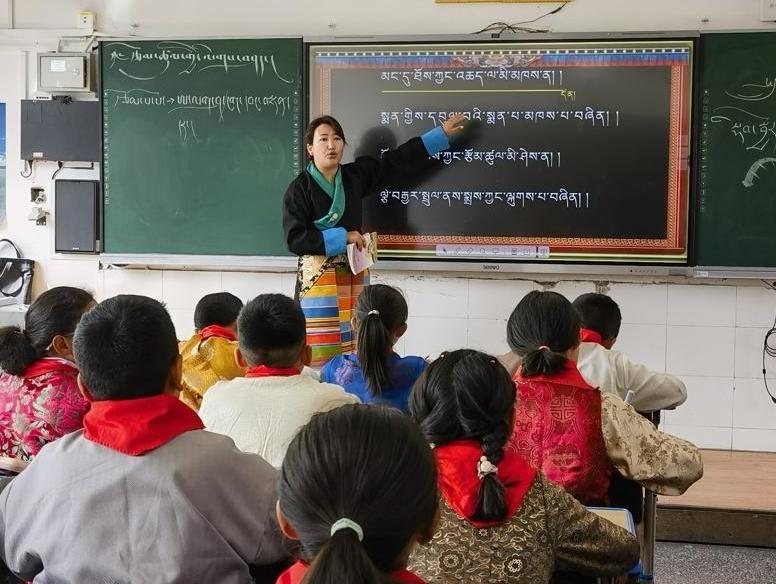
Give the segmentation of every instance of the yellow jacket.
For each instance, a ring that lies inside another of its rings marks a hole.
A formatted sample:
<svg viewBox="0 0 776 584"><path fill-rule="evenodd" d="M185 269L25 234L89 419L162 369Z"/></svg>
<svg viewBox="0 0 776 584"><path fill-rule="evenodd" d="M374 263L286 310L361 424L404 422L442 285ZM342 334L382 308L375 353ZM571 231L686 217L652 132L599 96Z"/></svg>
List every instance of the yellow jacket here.
<svg viewBox="0 0 776 584"><path fill-rule="evenodd" d="M190 339L179 344L179 349L183 359L183 389L180 395L181 400L198 412L204 395L210 387L218 381L231 379L244 376L246 370L237 364L235 353L239 343L220 337L213 337L203 340L199 333L195 333Z"/></svg>

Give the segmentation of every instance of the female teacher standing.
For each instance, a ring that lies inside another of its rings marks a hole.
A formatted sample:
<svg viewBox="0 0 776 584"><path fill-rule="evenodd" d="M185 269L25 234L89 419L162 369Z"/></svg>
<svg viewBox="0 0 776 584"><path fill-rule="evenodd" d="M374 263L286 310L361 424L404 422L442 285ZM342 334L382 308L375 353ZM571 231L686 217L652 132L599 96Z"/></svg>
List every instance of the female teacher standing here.
<svg viewBox="0 0 776 584"><path fill-rule="evenodd" d="M455 115L447 119L442 125L383 154L382 158L360 157L351 163L340 165L346 138L340 123L331 116L321 116L310 123L305 134L305 143L310 161L306 169L291 182L284 196L283 222L288 250L299 256L297 291L307 322L307 342L313 349L312 365L317 368L336 354L353 352L351 325L352 309L363 286L369 283L368 272L352 275L345 254L347 244L353 243L360 248L365 244L360 232L362 217L362 198L374 191L389 170L411 169L420 165L430 157L450 147L447 139L463 129L464 115Z"/></svg>

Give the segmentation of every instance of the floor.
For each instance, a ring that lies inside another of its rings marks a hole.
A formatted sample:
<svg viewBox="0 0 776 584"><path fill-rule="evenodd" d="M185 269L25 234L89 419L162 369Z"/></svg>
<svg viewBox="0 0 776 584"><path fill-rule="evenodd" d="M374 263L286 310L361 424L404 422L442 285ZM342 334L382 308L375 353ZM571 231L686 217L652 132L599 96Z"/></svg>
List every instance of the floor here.
<svg viewBox="0 0 776 584"><path fill-rule="evenodd" d="M776 550L764 548L753 548L676 543L658 542L656 546L654 584L773 584L776 580Z"/></svg>

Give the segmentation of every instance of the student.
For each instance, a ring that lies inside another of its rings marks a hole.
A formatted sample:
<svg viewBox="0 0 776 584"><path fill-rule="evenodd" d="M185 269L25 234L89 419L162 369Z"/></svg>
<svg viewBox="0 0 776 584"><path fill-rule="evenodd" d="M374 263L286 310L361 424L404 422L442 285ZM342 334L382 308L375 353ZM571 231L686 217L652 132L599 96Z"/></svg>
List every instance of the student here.
<svg viewBox="0 0 776 584"><path fill-rule="evenodd" d="M300 560L277 579L277 584L381 584L394 583L423 584L423 580L406 569L407 559L416 543L425 544L432 538L438 509L437 475L431 451L414 422L394 409L375 406L348 405L326 413L316 414L292 441L281 469L279 485L278 520L286 537L301 542Z"/></svg>
<svg viewBox="0 0 776 584"><path fill-rule="evenodd" d="M95 303L92 295L82 289L62 286L50 289L39 296L30 306L25 315L24 331L16 326L0 328L0 444L0 456L19 461L30 461L45 444L82 427L82 420L89 408L89 402L81 395L77 385L78 370L73 362L73 335L80 318Z"/></svg>
<svg viewBox="0 0 776 584"><path fill-rule="evenodd" d="M321 380L343 386L346 391L357 396L364 403L379 403L392 406L406 412L411 387L428 364L422 357L410 356L403 358L393 351L394 345L407 329L408 306L400 291L390 286L378 284L364 287L358 299L353 320L353 329L356 335L358 351L356 355L339 355L327 363L321 371Z"/></svg>
<svg viewBox="0 0 776 584"><path fill-rule="evenodd" d="M616 302L608 296L589 292L578 297L573 304L581 316L582 328L577 367L584 378L593 385L617 394L623 399L630 391L631 395L629 402L638 412L648 412L677 407L686 401L687 393L684 383L674 376L651 371L644 365L632 362L626 355L612 349L619 333L621 322L621 312Z"/></svg>
<svg viewBox="0 0 776 584"><path fill-rule="evenodd" d="M31 465L0 492L0 537L3 559L11 571L26 580L68 582L164 582L170 584L209 582L244 584L252 583L248 564L272 563L283 557L282 540L274 514L277 472L260 457L239 452L230 439L204 431L199 416L178 399L182 367L173 323L161 303L143 296L118 296L102 302L82 317L73 342L80 372L79 385L93 403L84 420L84 430L67 435L43 448Z"/></svg>
<svg viewBox="0 0 776 584"><path fill-rule="evenodd" d="M600 392L583 379L576 366L579 347L580 316L570 302L559 293L532 291L523 298L510 316L507 326L507 340L512 350L523 359L515 377L518 389L518 404L510 446L553 481L557 482L584 504L605 503L613 466L624 477L640 482L645 487L662 494L679 495L702 476L703 468L700 452L689 442L660 432L615 394Z"/></svg>
<svg viewBox="0 0 776 584"><path fill-rule="evenodd" d="M352 308L363 286L369 284L368 271L353 275L347 263L346 246L352 243L361 249L365 243L362 234L362 198L374 192L374 187L391 171L412 169L430 164L428 158L450 147L448 139L462 131L464 118L461 113L450 117L439 126L383 154L379 160L366 155L346 164L341 164L345 143L345 134L339 122L331 116L321 116L311 121L304 136L309 162L306 168L289 185L283 197L283 226L288 250L299 257L297 285L296 290L307 319L308 344L313 347L312 366L319 367L335 355L352 353L353 343L350 325Z"/></svg>
<svg viewBox="0 0 776 584"><path fill-rule="evenodd" d="M491 356L473 350L459 350L444 354L431 364L415 385L410 401L410 413L434 448L442 497L441 523L430 544L416 550L410 561L411 569L430 581L442 583L471 583L536 584L550 582L556 567L601 575L623 574L639 561L639 547L635 538L622 529L590 512L559 486L553 483L506 446L511 431L515 400L515 386L506 370Z"/></svg>
<svg viewBox="0 0 776 584"><path fill-rule="evenodd" d="M259 454L276 467L280 467L290 440L314 413L329 410L345 404L358 403L358 398L347 393L339 386L320 382L302 373L303 366L309 363L311 351L305 340L305 316L297 302L281 294L264 294L255 298L246 305L238 319L239 346L237 357L240 364L247 368L245 377L216 383L206 394L199 412L208 430L230 436L241 450Z"/></svg>
<svg viewBox="0 0 776 584"><path fill-rule="evenodd" d="M183 388L180 399L197 411L206 392L216 381L227 380L244 375L244 369L236 361L237 338L236 321L243 304L239 298L227 292L221 292L206 295L198 302L194 312L195 333L188 341L180 343L180 352L183 358Z"/></svg>

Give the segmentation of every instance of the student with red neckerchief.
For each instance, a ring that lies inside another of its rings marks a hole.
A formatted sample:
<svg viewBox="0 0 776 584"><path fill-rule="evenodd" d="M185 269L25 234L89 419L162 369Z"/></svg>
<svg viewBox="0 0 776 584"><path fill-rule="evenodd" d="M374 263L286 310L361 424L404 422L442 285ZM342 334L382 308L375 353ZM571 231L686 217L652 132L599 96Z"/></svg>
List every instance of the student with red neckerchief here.
<svg viewBox="0 0 776 584"><path fill-rule="evenodd" d="M515 387L507 372L494 357L473 350L459 350L444 354L431 364L415 385L410 402L410 412L429 442L433 443L442 498L440 527L429 545L416 549L410 561L411 569L430 581L442 583L468 583L537 584L550 582L553 572L560 568L601 575L622 574L638 562L639 548L637 541L625 531L589 512L560 487L554 484L506 446L511 430L515 399Z"/></svg>
<svg viewBox="0 0 776 584"><path fill-rule="evenodd" d="M180 399L197 411L201 405L203 397L210 387L218 381L233 379L244 375L246 369L237 363L235 354L237 347L237 328L236 321L243 304L239 298L228 292L220 292L206 295L197 303L194 314L195 334L189 339L178 344L183 360L183 388Z"/></svg>
<svg viewBox="0 0 776 584"><path fill-rule="evenodd" d="M249 564L271 564L286 557L275 515L277 472L258 456L240 452L230 439L204 431L198 415L179 400L181 364L173 322L162 304L150 298L126 295L107 299L84 315L75 333L74 344L81 390L92 403L82 431L72 433L46 445L27 468L0 492L0 535L2 560L14 574L31 581L86 583L103 582L138 582L251 584Z"/></svg>
<svg viewBox="0 0 776 584"><path fill-rule="evenodd" d="M684 383L673 375L651 371L644 365L631 360L623 353L612 348L619 334L622 317L619 307L613 299L606 295L595 293L587 293L576 298L572 304L580 314L582 326L579 351L578 368L586 380L603 391L615 393L624 399L630 393L629 403L639 412L651 412L663 409L673 409L685 402L687 396L687 391Z"/></svg>
<svg viewBox="0 0 776 584"><path fill-rule="evenodd" d="M513 379L517 382L518 396L514 427L509 441L510 447L585 504L606 504L610 477L616 471L626 478L637 481L647 488L664 495L680 495L703 475L703 466L700 451L690 442L659 431L617 395L600 391L586 382L576 366L580 342L580 315L564 296L550 291L532 291L523 298L510 316L507 326L507 338L510 348L523 360Z"/></svg>
<svg viewBox="0 0 776 584"><path fill-rule="evenodd" d="M414 422L398 410L382 406L348 405L329 412L316 414L291 442L282 466L278 490L278 520L284 535L300 543L300 556L297 562L281 575L276 584L386 584L391 583L424 584L424 580L406 568L407 559L416 543L425 544L432 538L438 512L437 475L431 450Z"/></svg>
<svg viewBox="0 0 776 584"><path fill-rule="evenodd" d="M258 454L278 469L281 464L288 444L300 427L307 423L313 414L348 404L359 403L358 397L345 392L338 384L322 383L303 372L304 367L310 363L311 350L306 341L305 316L298 302L281 294L263 294L250 301L241 312L238 321L239 346L237 352L238 363L246 369L245 377L219 382L210 388L204 398L199 413L208 430L229 436L241 450Z"/></svg>
<svg viewBox="0 0 776 584"><path fill-rule="evenodd" d="M89 402L81 395L77 385L78 370L74 362L73 349L73 337L75 329L83 314L96 303L90 293L78 288L62 286L53 288L41 294L30 306L25 315L24 330L14 326L0 328L0 436L0 456L20 462L29 462L45 444L82 427L82 420L89 408Z"/></svg>

